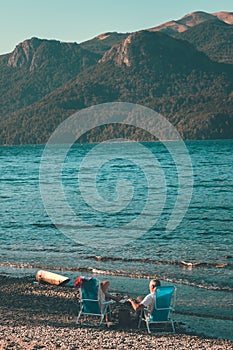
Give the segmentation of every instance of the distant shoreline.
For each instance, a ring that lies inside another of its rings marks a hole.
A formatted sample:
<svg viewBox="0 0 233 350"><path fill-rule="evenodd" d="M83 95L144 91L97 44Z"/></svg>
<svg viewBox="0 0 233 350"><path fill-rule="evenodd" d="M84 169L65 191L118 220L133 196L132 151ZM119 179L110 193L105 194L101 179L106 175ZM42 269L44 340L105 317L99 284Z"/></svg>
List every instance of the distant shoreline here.
<svg viewBox="0 0 233 350"><path fill-rule="evenodd" d="M191 139L171 140L157 140L151 141L135 140L137 141L132 140L118 141L121 142L136 142L146 144L153 143L157 143L176 142L185 142L183 143L190 142L213 142L215 141L220 142L229 141L233 141L233 138L228 138L224 139L219 138L215 139ZM18 147L37 146L42 146L40 147L46 146L47 143L39 143L31 144L23 143L21 144L0 144L0 147ZM73 145L92 145L99 144L102 142L106 142L104 141L94 142L90 141L91 142L77 142ZM68 143L62 143L58 144L55 144L58 146L70 144ZM110 140L106 140L110 145L112 143L108 141Z"/></svg>

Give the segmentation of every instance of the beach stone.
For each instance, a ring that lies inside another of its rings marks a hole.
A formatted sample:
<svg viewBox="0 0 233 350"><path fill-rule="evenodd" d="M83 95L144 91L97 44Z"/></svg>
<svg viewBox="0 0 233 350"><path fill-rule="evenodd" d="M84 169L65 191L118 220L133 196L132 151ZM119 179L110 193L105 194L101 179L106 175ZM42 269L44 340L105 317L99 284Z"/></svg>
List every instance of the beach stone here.
<svg viewBox="0 0 233 350"><path fill-rule="evenodd" d="M173 335L169 334L163 335L156 333L149 335L145 329L138 330L134 325L126 329L118 324L118 315L119 308L115 311L114 326L109 330L104 324L100 327L81 327L75 323L78 310L77 290L71 288L65 287L61 289L55 286L43 285L33 285L33 279L18 279L4 278L4 280L0 277L0 311L1 315L0 324L0 349L19 350L45 349L52 350L57 349L66 350L113 349L124 350L131 349L144 350L148 349L171 350L185 350L190 349L195 350L199 349L208 350L228 350L233 349L233 342L225 340L214 339L186 334L184 329L180 333ZM69 314L73 316L73 319L68 319Z"/></svg>

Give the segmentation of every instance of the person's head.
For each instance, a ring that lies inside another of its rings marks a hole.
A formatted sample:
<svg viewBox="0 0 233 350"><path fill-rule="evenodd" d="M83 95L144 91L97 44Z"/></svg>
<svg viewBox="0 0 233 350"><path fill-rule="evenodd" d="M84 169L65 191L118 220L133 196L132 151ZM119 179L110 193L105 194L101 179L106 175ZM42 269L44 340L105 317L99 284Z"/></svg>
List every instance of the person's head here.
<svg viewBox="0 0 233 350"><path fill-rule="evenodd" d="M149 284L149 288L151 293L153 293L155 291L156 287L160 286L161 284L160 280L156 279L152 279Z"/></svg>
<svg viewBox="0 0 233 350"><path fill-rule="evenodd" d="M108 280L104 280L106 281L101 282L101 287L103 292L106 292L109 287L110 283Z"/></svg>

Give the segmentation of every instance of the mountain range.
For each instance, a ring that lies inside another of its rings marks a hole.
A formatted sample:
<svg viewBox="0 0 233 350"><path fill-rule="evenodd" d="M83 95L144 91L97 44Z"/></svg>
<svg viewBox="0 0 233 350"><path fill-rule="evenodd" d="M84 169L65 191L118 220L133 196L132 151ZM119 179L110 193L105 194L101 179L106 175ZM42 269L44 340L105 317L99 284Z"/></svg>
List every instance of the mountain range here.
<svg viewBox="0 0 233 350"><path fill-rule="evenodd" d="M46 143L49 137L60 122L78 110L97 104L116 101L137 103L149 107L165 116L177 129L184 139L214 139L233 138L233 13L228 12L208 13L199 11L187 15L177 21L171 21L156 27L131 33L118 33L114 32L104 33L80 44L33 38L18 44L12 53L0 55L0 93L0 145ZM127 134L127 126L123 129L116 126L111 126L82 136L79 142L94 142L111 137L119 137ZM131 128L131 136L140 140L150 140L152 136Z"/></svg>

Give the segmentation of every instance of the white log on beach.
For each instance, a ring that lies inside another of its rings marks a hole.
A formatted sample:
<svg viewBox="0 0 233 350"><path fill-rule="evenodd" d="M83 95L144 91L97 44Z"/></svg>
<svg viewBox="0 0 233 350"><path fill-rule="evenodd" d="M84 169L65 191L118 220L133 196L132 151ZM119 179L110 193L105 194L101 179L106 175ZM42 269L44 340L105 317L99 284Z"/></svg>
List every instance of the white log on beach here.
<svg viewBox="0 0 233 350"><path fill-rule="evenodd" d="M39 283L42 281L51 284L55 285L59 285L67 283L70 279L68 277L64 276L51 272L43 270L39 270L36 274L36 279Z"/></svg>

